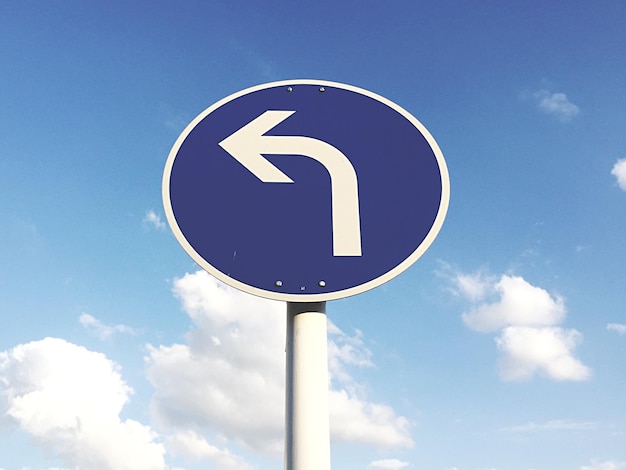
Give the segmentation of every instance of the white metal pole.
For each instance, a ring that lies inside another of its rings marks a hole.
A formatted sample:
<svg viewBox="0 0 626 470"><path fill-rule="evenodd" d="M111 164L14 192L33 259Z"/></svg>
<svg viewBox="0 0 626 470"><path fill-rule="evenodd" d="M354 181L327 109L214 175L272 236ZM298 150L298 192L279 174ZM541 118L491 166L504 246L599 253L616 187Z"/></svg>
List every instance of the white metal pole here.
<svg viewBox="0 0 626 470"><path fill-rule="evenodd" d="M285 470L330 470L330 443L328 399L329 393L327 339L327 327L325 309L325 302L287 302L286 388Z"/></svg>

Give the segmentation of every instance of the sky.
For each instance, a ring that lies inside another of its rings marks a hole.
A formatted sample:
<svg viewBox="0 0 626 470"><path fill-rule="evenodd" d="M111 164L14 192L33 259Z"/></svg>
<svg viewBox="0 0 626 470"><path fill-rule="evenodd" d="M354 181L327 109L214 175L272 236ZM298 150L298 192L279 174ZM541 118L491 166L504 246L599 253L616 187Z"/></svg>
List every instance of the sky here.
<svg viewBox="0 0 626 470"><path fill-rule="evenodd" d="M447 217L436 241L412 267L386 284L356 296L327 302L332 469L360 470L626 470L626 134L626 4L622 1L443 1L247 2L241 1L55 2L0 1L0 470L268 470L283 466L285 304L250 296L223 285L200 269L178 244L166 222L161 196L161 180L169 151L186 125L211 104L241 89L282 79L321 79L362 87L396 102L420 120L438 142L449 168L451 195Z"/></svg>

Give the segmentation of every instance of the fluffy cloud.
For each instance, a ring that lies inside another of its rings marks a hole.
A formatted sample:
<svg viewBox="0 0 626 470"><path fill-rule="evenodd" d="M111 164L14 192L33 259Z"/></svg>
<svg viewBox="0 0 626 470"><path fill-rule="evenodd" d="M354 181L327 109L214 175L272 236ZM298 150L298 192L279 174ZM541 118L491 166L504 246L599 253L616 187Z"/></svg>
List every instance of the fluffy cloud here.
<svg viewBox="0 0 626 470"><path fill-rule="evenodd" d="M506 327L496 339L497 346L503 355L499 362L500 373L504 380L522 380L531 378L537 373L543 372L549 377L556 380L573 380L577 381L589 379L591 373L590 369L572 356L572 350L582 341L582 335L575 330L550 327L543 328L521 327Z"/></svg>
<svg viewBox="0 0 626 470"><path fill-rule="evenodd" d="M251 468L242 458L233 454L227 449L221 449L208 443L204 438L193 431L189 430L179 432L167 438L166 443L169 452L175 455L181 455L189 461L212 460L219 470L247 470Z"/></svg>
<svg viewBox="0 0 626 470"><path fill-rule="evenodd" d="M132 391L121 378L117 366L103 355L56 338L48 338L43 340L20 345L9 351L0 353L0 387L5 418L32 435L37 443L49 451L59 456L72 468L87 468L91 470L165 470L164 446L156 441L156 436L150 428L130 419L122 421L119 416Z"/></svg>
<svg viewBox="0 0 626 470"><path fill-rule="evenodd" d="M392 408L384 404L372 403L359 398L344 388L343 390L331 390L329 399L331 434L336 440L353 441L389 448L398 447L404 447L408 448L414 446L409 434L410 423L406 418L396 415Z"/></svg>
<svg viewBox="0 0 626 470"><path fill-rule="evenodd" d="M477 331L484 332L492 332L511 325L522 326L542 326L558 324L564 319L565 311L563 300L558 297L552 298L548 292L543 289L533 286L520 277L503 275L498 282L484 286L482 290L484 294L494 292L499 299L491 303L483 303L468 312L463 314L462 317L467 326ZM477 298L473 300L481 300Z"/></svg>
<svg viewBox="0 0 626 470"><path fill-rule="evenodd" d="M153 405L157 418L166 425L181 428L192 427L219 430L224 435L266 455L277 455L282 453L284 390L285 306L281 303L262 300L236 291L220 284L202 270L175 281L174 292L181 302L183 309L193 322L193 327L186 337L187 343L150 348L148 359L148 378L156 389Z"/></svg>
<svg viewBox="0 0 626 470"><path fill-rule="evenodd" d="M563 122L569 121L579 114L580 110L578 106L570 102L566 95L563 93L552 93L546 90L542 90L534 94L534 95L538 108L545 113L553 115Z"/></svg>
<svg viewBox="0 0 626 470"><path fill-rule="evenodd" d="M401 461L397 459L384 459L382 460L377 460L372 462L368 465L369 467L378 468L386 470L399 470L408 466L410 464L407 462Z"/></svg>
<svg viewBox="0 0 626 470"><path fill-rule="evenodd" d="M147 359L149 379L156 389L152 408L162 424L183 430L191 427L206 433L220 433L225 439L233 441L266 455L279 455L283 452L285 365L285 332L286 304L253 297L222 285L202 270L174 281L174 292L193 324L184 344L150 347ZM332 388L329 398L331 413L331 432L334 438L363 442L380 446L411 446L412 442L408 432L409 424L405 418L397 416L389 406L369 402L354 391L360 388L351 379L347 366L371 366L369 351L364 348L359 333L351 338L332 325L329 329L329 357Z"/></svg>
<svg viewBox="0 0 626 470"><path fill-rule="evenodd" d="M622 190L626 191L626 157L617 161L611 170L611 174L615 176L617 180L619 186Z"/></svg>
<svg viewBox="0 0 626 470"><path fill-rule="evenodd" d="M457 293L464 296L473 303L473 307L461 315L464 323L473 330L485 333L497 333L495 340L500 353L499 370L503 380L525 380L541 373L554 380L587 380L591 375L591 370L572 355L574 350L582 340L582 335L574 329L565 329L557 326L565 320L566 311L563 299L558 296L552 296L546 290L532 285L521 277L504 275L498 279L481 274L457 274L451 276Z"/></svg>

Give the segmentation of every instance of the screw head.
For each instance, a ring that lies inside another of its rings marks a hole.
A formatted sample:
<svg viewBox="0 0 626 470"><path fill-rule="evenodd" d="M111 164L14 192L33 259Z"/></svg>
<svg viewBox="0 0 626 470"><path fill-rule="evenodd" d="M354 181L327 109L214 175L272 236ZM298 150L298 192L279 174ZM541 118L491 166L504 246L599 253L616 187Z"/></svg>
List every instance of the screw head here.
<svg viewBox="0 0 626 470"><path fill-rule="evenodd" d="M287 93L288 92L292 92L293 90L294 89L290 86L286 88Z"/></svg>
<svg viewBox="0 0 626 470"><path fill-rule="evenodd" d="M324 280L320 280L318 283L319 287L324 287L326 286L326 282Z"/></svg>
<svg viewBox="0 0 626 470"><path fill-rule="evenodd" d="M325 88L324 87L320 87L319 90L321 92L325 92Z"/></svg>
<svg viewBox="0 0 626 470"><path fill-rule="evenodd" d="M283 283L281 280L276 280L275 282L275 286L278 287L282 287Z"/></svg>

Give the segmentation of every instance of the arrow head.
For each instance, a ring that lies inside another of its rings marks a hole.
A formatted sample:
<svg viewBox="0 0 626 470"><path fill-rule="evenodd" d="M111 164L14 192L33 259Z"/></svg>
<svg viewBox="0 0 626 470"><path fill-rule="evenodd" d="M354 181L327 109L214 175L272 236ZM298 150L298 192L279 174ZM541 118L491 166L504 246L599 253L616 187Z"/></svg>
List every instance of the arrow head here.
<svg viewBox="0 0 626 470"><path fill-rule="evenodd" d="M263 182L272 183L293 183L292 179L266 159L262 154L265 142L263 135L296 112L288 111L268 110L221 141L219 145L258 178Z"/></svg>

